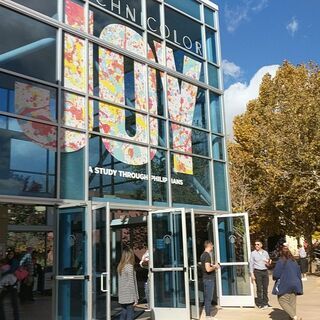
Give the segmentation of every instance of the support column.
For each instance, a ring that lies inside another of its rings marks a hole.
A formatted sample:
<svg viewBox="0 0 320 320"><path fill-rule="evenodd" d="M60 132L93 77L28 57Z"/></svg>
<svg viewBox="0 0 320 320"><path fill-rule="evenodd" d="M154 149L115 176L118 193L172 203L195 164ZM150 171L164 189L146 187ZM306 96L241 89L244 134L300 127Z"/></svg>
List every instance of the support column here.
<svg viewBox="0 0 320 320"><path fill-rule="evenodd" d="M4 257L5 255L7 243L8 223L8 207L4 205L0 205L0 258Z"/></svg>

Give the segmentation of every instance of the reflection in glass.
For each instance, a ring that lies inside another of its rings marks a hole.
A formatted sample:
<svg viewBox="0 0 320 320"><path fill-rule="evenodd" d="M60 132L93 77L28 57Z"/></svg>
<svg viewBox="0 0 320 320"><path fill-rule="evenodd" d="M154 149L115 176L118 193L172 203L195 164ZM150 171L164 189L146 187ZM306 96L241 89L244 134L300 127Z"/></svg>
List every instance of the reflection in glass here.
<svg viewBox="0 0 320 320"><path fill-rule="evenodd" d="M47 214L47 210L50 215L52 207L39 206L25 205L16 205L8 205L8 223L14 225L44 225L48 222L46 220Z"/></svg>
<svg viewBox="0 0 320 320"><path fill-rule="evenodd" d="M84 275L86 271L86 259L85 261L86 254L85 247L86 249L85 226L85 219L86 207L73 207L71 208L67 208L59 209L59 229L58 244L59 254L58 275Z"/></svg>
<svg viewBox="0 0 320 320"><path fill-rule="evenodd" d="M165 2L182 11L199 20L200 20L200 5L197 1L193 0L185 0L181 1L171 0L165 0Z"/></svg>
<svg viewBox="0 0 320 320"><path fill-rule="evenodd" d="M216 160L224 160L224 149L223 138L219 136L216 136L212 135L212 140L213 154L213 158Z"/></svg>
<svg viewBox="0 0 320 320"><path fill-rule="evenodd" d="M211 129L213 132L222 133L222 116L221 101L221 97L218 95L212 92L210 92L210 109L211 125Z"/></svg>
<svg viewBox="0 0 320 320"><path fill-rule="evenodd" d="M205 92L207 92L203 89L199 88L197 93L195 109L193 117L193 121L192 125L195 126L203 128L207 128L207 120L206 101L206 97Z"/></svg>
<svg viewBox="0 0 320 320"><path fill-rule="evenodd" d="M186 308L185 286L184 277L184 271L171 271L166 272L154 272L154 297L155 307L164 308Z"/></svg>
<svg viewBox="0 0 320 320"><path fill-rule="evenodd" d="M126 199L126 201L135 200L139 200L145 202L147 199L147 165L131 165L117 159L107 150L103 141L104 138L97 136L91 136L89 144L89 165L91 168L89 178L89 189L90 197L100 197L114 199L112 200ZM137 146L133 144L116 141L119 145L120 151L123 145L130 149ZM142 152L147 152L147 148L138 146ZM105 138L105 142L112 141Z"/></svg>
<svg viewBox="0 0 320 320"><path fill-rule="evenodd" d="M192 157L193 169L193 174L188 174L178 173L174 171L173 163L173 154L171 154L171 172L173 180L171 182L173 203L177 206L180 205L185 204L201 206L211 206L211 199L210 172L209 165L209 160L204 159L196 157Z"/></svg>
<svg viewBox="0 0 320 320"><path fill-rule="evenodd" d="M167 169L167 152L163 150L158 149L154 157L151 161L152 185L152 198L154 203L167 203L167 190L168 186Z"/></svg>
<svg viewBox="0 0 320 320"><path fill-rule="evenodd" d="M147 29L150 31L159 35L161 35L160 24L161 26L160 15L160 3L154 0L148 0L147 2L146 0L147 16Z"/></svg>
<svg viewBox="0 0 320 320"><path fill-rule="evenodd" d="M3 7L0 7L0 23L1 27L0 40L0 67L6 69L44 80L51 82L56 82L56 29Z"/></svg>
<svg viewBox="0 0 320 320"><path fill-rule="evenodd" d="M56 100L57 90L54 88L46 86L13 76L4 73L0 73L0 111L13 113L37 119L49 121L56 121Z"/></svg>
<svg viewBox="0 0 320 320"><path fill-rule="evenodd" d="M239 216L237 217L224 217L218 218L218 226L220 250L220 262L248 262L248 256L246 234L245 220L243 216Z"/></svg>
<svg viewBox="0 0 320 320"><path fill-rule="evenodd" d="M12 195L46 197L50 198L55 196L55 170L51 171L52 165L55 169L56 149L56 139L52 140L53 145L52 148L43 148L48 142L47 138L52 133L51 137L56 137L56 128L45 124L28 121L17 120L9 117L0 116L0 193L6 195Z"/></svg>
<svg viewBox="0 0 320 320"><path fill-rule="evenodd" d="M207 47L206 45L207 51L207 58L210 62L215 63L217 63L216 46L216 42L215 33L212 29L206 28L206 41Z"/></svg>
<svg viewBox="0 0 320 320"><path fill-rule="evenodd" d="M42 1L36 0L12 0L15 2L32 9L43 14L47 15L52 18L57 19L57 0L40 0Z"/></svg>
<svg viewBox="0 0 320 320"><path fill-rule="evenodd" d="M86 288L84 280L62 280L58 282L57 289L58 305L58 309L57 311L58 319L64 319L81 320L86 319L86 301L87 301L85 293Z"/></svg>
<svg viewBox="0 0 320 320"><path fill-rule="evenodd" d="M214 165L214 174L215 192L216 210L228 211L228 200L227 189L226 172L225 163L217 162L215 160Z"/></svg>
<svg viewBox="0 0 320 320"><path fill-rule="evenodd" d="M250 285L250 281L249 268L247 265L238 265L236 266L221 266L222 293L222 295L227 296L240 296L251 295Z"/></svg>
<svg viewBox="0 0 320 320"><path fill-rule="evenodd" d="M165 10L165 23L167 27L166 36L167 39L200 56L204 55L203 54L203 47L201 35L201 24L175 11L170 8L166 7ZM188 28L185 27L188 26Z"/></svg>
<svg viewBox="0 0 320 320"><path fill-rule="evenodd" d="M149 83L148 89L149 91L149 112L152 114L156 115L165 116L164 101L165 97L164 96L163 84L162 82L164 78L164 74L158 70L151 68L148 69Z"/></svg>
<svg viewBox="0 0 320 320"><path fill-rule="evenodd" d="M174 59L176 70L177 71L181 73L183 73L183 70L185 57L187 57L191 59L201 63L200 77L197 80L204 82L204 72L203 61L190 54L189 54L184 50L168 43L166 45L167 48L171 48L173 51ZM171 65L167 65L167 67L171 68Z"/></svg>
<svg viewBox="0 0 320 320"><path fill-rule="evenodd" d="M209 155L208 142L208 133L207 133L203 131L192 129L192 152L195 154L204 155L202 156L207 156Z"/></svg>
<svg viewBox="0 0 320 320"><path fill-rule="evenodd" d="M209 63L208 64L208 73L209 85L210 85L216 88L219 88L219 69L215 66Z"/></svg>
<svg viewBox="0 0 320 320"><path fill-rule="evenodd" d="M212 27L215 27L214 17L215 13L214 11L205 6L204 8L205 22L208 25Z"/></svg>
<svg viewBox="0 0 320 320"><path fill-rule="evenodd" d="M175 211L177 212L171 211L173 212L155 213L152 216L153 244L153 264L154 268L165 268L182 267L184 266L183 257L183 241L181 216L181 212Z"/></svg>

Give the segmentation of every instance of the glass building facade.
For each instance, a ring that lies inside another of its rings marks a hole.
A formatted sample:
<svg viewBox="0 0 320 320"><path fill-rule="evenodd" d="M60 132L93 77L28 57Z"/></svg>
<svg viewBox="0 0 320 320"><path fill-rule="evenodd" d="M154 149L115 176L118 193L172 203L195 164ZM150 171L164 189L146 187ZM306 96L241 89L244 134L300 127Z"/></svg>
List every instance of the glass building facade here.
<svg viewBox="0 0 320 320"><path fill-rule="evenodd" d="M214 256L226 266L219 271L219 292L231 300L226 305L234 305L234 296L252 296L252 287L248 279L248 256L247 217L229 218L230 204L225 136L218 8L208 0L0 0L0 222L0 253L5 251L6 246L30 242L29 232L41 234L47 256L44 260L45 269L51 267L51 278L56 280L53 286L53 319L110 319L113 311L110 295L116 296L115 264L127 233L121 228L138 231L146 237L139 245L131 244L139 254L143 246L154 245L154 252L166 249L160 237L179 232L174 246L178 247L193 242L180 257L182 270L186 270L187 252L194 256L192 269L201 255L202 244L196 243L196 239L212 239L218 248ZM187 313L178 314L176 319L199 318L199 296L193 296L198 289L196 284L189 288L187 274L184 272L170 277L157 272L152 278L151 290L153 307L188 308ZM160 285L167 282L177 291L170 298L165 286ZM188 298L197 306L195 315L188 306ZM167 319L160 309L154 319ZM167 297L168 301L158 304L157 297ZM165 215L147 213L162 209ZM166 230L174 223L177 232ZM155 267L164 261L151 260ZM131 227L122 225L133 220ZM158 222L162 227L155 231ZM237 236L242 242L235 243ZM246 305L247 301L235 305Z"/></svg>

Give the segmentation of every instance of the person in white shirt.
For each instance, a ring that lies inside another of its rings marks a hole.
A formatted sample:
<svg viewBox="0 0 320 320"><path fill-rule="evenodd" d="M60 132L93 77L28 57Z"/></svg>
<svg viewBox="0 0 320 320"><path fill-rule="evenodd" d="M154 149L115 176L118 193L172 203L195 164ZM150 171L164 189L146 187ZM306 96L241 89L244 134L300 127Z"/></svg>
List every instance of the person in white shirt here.
<svg viewBox="0 0 320 320"><path fill-rule="evenodd" d="M299 258L299 263L302 275L302 280L305 281L307 280L306 274L308 270L308 265L307 254L305 250L304 246L300 245L298 246Z"/></svg>
<svg viewBox="0 0 320 320"><path fill-rule="evenodd" d="M272 262L269 256L268 252L262 249L263 243L259 240L255 240L255 250L251 252L250 263L250 271L252 282L256 282L257 292L257 304L258 308L266 309L271 307L268 302L269 301L268 296L269 277L268 268Z"/></svg>

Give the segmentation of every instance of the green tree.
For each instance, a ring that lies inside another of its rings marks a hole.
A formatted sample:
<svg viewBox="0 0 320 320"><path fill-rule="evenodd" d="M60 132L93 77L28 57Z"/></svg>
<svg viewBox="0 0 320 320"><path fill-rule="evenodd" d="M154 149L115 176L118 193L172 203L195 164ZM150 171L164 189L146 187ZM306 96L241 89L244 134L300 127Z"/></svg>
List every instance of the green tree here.
<svg viewBox="0 0 320 320"><path fill-rule="evenodd" d="M320 72L319 66L313 63L295 66L285 61L273 79L269 74L263 78L258 98L249 102L245 113L237 117L234 121L234 141L229 143L230 171L234 210L249 211L252 224L252 232L267 236L281 233L294 236L304 236L311 243L312 235L320 224Z"/></svg>

